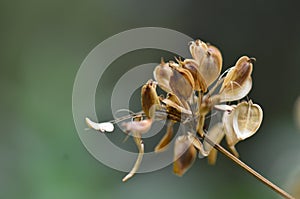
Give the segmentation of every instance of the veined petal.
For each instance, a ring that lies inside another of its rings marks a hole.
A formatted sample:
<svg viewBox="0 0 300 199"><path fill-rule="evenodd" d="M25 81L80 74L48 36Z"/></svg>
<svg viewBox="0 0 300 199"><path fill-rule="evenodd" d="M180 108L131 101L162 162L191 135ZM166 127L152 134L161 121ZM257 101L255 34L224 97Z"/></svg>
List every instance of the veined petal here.
<svg viewBox="0 0 300 199"><path fill-rule="evenodd" d="M239 140L243 140L251 136L256 133L262 122L263 116L263 112L260 106L256 104L253 104L251 100L248 102L242 102L238 104L234 112L233 117L233 128L236 135Z"/></svg>
<svg viewBox="0 0 300 199"><path fill-rule="evenodd" d="M229 87L229 86L223 89L222 92L219 93L220 101L221 102L226 102L235 101L241 99L246 96L250 91L252 87L252 79L253 78L249 77L244 81L243 85L233 86L237 84L236 82L231 82L232 87Z"/></svg>
<svg viewBox="0 0 300 199"><path fill-rule="evenodd" d="M235 66L231 68L225 78L219 93L221 98L221 102L238 100L246 96L249 92L251 90L252 84L251 74L253 69L253 63L255 59L254 58L250 58L246 56L242 56L237 62Z"/></svg>
<svg viewBox="0 0 300 199"><path fill-rule="evenodd" d="M86 116L85 120L87 125L91 128L95 130L97 130L101 132L112 132L114 130L114 126L113 124L109 122L97 123L92 121L88 118Z"/></svg>

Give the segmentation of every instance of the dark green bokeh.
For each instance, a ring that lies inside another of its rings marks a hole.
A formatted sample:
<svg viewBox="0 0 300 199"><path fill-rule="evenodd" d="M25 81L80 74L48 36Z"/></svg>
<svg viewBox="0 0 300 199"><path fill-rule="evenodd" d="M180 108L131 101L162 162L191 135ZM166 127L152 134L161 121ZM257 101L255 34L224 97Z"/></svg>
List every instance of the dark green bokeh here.
<svg viewBox="0 0 300 199"><path fill-rule="evenodd" d="M258 133L250 139L241 143L237 146L243 160L280 186L286 187L293 171L299 169L300 135L294 124L293 113L294 102L300 94L299 80L300 32L298 6L289 1L179 1L162 2L158 1L145 2L137 1L84 1L80 2L70 1L1 1L0 3L0 67L1 93L0 114L1 128L0 151L1 156L0 173L0 198L32 198L36 199L59 198L184 198L277 198L276 194L235 165L231 161L220 155L216 166L212 167L207 165L205 160L198 160L189 172L182 178L174 176L170 167L152 173L136 175L133 179L125 183L120 182L125 173L108 168L93 158L86 150L80 141L73 123L71 106L73 82L80 65L89 52L99 43L112 35L131 28L150 26L164 27L176 30L195 38L199 38L212 43L219 47L223 54L225 69L232 65L240 56L246 54L257 58L253 72L254 86L249 96L264 107L264 121ZM136 60L134 55L123 56L119 68L133 66L151 61L159 61L161 54L149 52L137 52L141 56ZM99 115L109 120L110 112L101 105L108 104L111 85L102 85L98 87L104 90L98 92L98 105Z"/></svg>

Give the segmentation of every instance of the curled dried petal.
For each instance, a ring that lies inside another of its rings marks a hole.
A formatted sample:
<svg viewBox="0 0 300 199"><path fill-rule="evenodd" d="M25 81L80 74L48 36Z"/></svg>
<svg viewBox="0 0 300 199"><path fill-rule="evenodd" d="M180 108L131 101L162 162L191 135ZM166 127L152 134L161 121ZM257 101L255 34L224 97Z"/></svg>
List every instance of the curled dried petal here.
<svg viewBox="0 0 300 199"><path fill-rule="evenodd" d="M194 147L188 137L184 135L185 136L179 136L176 140L174 150L174 157L173 170L176 175L181 176L189 169L195 160L197 153L196 149Z"/></svg>
<svg viewBox="0 0 300 199"><path fill-rule="evenodd" d="M142 108L148 118L153 118L155 114L155 110L159 107L160 102L156 92L156 83L151 80L150 80L142 87L141 92L141 98Z"/></svg>
<svg viewBox="0 0 300 199"><path fill-rule="evenodd" d="M88 118L86 116L85 120L87 125L91 128L95 130L97 130L101 132L112 132L114 129L114 125L111 123L110 122L98 123L92 121Z"/></svg>

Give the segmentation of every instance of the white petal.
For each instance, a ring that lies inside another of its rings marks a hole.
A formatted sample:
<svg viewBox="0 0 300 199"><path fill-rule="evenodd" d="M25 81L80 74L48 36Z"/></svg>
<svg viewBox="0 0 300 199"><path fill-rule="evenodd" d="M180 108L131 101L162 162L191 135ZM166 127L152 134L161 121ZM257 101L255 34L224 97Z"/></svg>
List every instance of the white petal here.
<svg viewBox="0 0 300 199"><path fill-rule="evenodd" d="M93 129L96 130L103 132L112 132L114 129L114 125L111 123L110 122L98 123L92 121L88 118L86 116L85 120L88 126Z"/></svg>

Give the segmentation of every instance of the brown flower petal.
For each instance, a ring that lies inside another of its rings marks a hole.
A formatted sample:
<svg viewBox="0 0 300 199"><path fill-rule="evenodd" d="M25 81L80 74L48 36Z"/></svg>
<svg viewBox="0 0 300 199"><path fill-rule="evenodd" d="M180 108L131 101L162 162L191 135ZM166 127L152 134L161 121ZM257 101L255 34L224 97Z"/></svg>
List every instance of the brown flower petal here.
<svg viewBox="0 0 300 199"><path fill-rule="evenodd" d="M196 149L194 147L188 137L184 135L185 136L179 136L177 139L175 143L174 152L174 157L173 170L176 175L181 176L189 169L195 160L197 153Z"/></svg>

